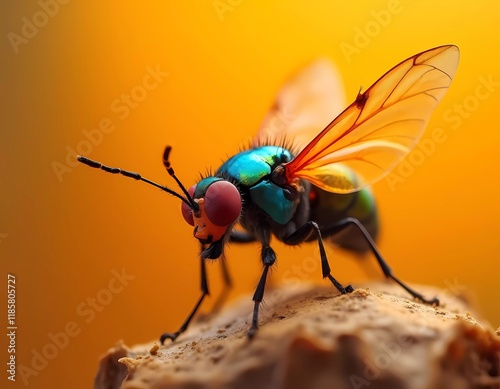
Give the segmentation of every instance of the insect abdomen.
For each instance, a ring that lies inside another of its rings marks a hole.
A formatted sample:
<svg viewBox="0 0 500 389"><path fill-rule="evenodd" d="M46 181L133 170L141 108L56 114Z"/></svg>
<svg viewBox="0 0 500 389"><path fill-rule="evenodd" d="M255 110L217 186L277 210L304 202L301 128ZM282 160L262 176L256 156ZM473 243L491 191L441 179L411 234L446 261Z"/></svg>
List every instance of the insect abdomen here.
<svg viewBox="0 0 500 389"><path fill-rule="evenodd" d="M312 185L310 198L311 200L311 219L317 222L320 227L327 227L347 217L352 217L358 219L364 226L375 241L379 231L378 217L375 200L370 188L366 187L357 192L346 194L337 194L325 191ZM359 230L352 226L335 235L323 236L332 242L341 246L347 249L359 252L366 251L369 247Z"/></svg>

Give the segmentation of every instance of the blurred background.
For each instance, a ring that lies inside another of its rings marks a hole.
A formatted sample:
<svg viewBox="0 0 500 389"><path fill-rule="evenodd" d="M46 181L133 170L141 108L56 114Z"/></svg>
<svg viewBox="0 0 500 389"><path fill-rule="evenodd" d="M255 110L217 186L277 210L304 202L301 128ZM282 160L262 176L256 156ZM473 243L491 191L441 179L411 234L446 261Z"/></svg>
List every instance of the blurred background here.
<svg viewBox="0 0 500 389"><path fill-rule="evenodd" d="M110 165L137 171L151 179L175 188L160 162L165 144L173 145L172 161L179 177L189 186L209 167L216 168L253 136L284 80L319 56L332 59L343 76L347 101L353 101L361 85L365 88L402 59L438 45L453 43L461 48L461 62L452 86L433 116L422 145L392 175L374 186L382 219L381 250L400 277L409 282L434 284L449 293L465 292L473 296L494 329L500 325L498 271L500 213L498 173L499 163L495 156L500 145L497 118L500 101L499 6L489 1L449 2L396 0L345 2L203 0L198 2L156 1L130 4L96 1L43 0L26 2L1 2L2 42L0 67L2 126L0 134L0 253L2 304L5 310L7 273L17 276L17 373L15 386L91 388L99 356L120 339L129 345L156 339L162 332L176 330L199 296L198 245L180 213L179 201L149 186L77 165L74 155L83 154ZM316 245L289 248L275 242L279 262L272 276L274 286L283 281L322 282ZM226 252L235 284L231 297L253 292L261 270L258 245L232 246ZM370 256L359 262L345 252L329 249L334 274L340 281L358 283L382 275ZM221 291L219 267L215 265L209 268L212 295ZM8 359L6 337L1 337L2 366ZM213 296L203 307L206 313L214 301ZM438 141L431 136L436 128L441 134Z"/></svg>

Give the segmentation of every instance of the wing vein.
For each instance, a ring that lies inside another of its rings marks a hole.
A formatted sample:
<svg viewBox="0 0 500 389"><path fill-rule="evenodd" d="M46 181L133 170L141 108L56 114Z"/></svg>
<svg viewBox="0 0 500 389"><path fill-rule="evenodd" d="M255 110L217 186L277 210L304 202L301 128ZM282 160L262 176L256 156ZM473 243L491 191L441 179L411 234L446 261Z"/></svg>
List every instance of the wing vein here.
<svg viewBox="0 0 500 389"><path fill-rule="evenodd" d="M283 165L286 179L290 183L294 178L301 177L327 191L338 193L350 193L379 180L410 152L422 135L434 110L445 94L456 71L460 53L456 46L449 45L434 48L415 55L403 61L385 73L363 93L359 93L355 101L344 110L309 142L301 152L290 162ZM360 178L359 183L352 183L352 177L356 175Z"/></svg>
<svg viewBox="0 0 500 389"><path fill-rule="evenodd" d="M385 124L362 136L359 140L366 140L366 137L380 130L397 123L410 122L415 121L420 122L424 122L424 120L423 119L415 118L409 118L407 119L402 119L393 121ZM350 143L354 143L354 141Z"/></svg>

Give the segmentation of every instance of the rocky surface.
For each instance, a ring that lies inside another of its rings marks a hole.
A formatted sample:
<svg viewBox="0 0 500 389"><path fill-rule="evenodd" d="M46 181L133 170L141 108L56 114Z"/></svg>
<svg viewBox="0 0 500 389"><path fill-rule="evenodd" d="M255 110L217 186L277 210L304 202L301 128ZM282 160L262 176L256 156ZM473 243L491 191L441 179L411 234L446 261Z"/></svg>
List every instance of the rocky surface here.
<svg viewBox="0 0 500 389"><path fill-rule="evenodd" d="M439 307L427 306L413 300L398 286L390 283L372 283L359 288L351 294L340 296L333 287L304 285L300 287L284 286L267 294L266 303L261 311L260 330L251 342L245 336L251 317L252 305L248 296L234 303L207 321L196 323L175 342L159 347L158 341L131 347L119 344L103 355L95 382L95 389L246 388L388 388L500 388L500 336L472 309L464 298L439 289L422 286L415 286L428 297L438 296L442 302Z"/></svg>

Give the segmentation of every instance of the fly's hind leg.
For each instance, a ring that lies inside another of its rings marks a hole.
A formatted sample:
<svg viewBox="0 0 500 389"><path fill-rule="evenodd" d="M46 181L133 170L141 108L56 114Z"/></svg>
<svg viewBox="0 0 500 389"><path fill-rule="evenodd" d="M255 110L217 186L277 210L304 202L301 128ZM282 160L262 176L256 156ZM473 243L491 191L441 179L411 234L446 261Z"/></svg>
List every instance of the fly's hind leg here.
<svg viewBox="0 0 500 389"><path fill-rule="evenodd" d="M292 245L296 245L307 241L315 233L318 243L320 252L322 271L323 278L328 278L337 289L343 294L349 293L355 290L352 285L348 285L345 287L331 275L331 271L322 238L321 231L316 222L309 221L283 240L285 244Z"/></svg>
<svg viewBox="0 0 500 389"><path fill-rule="evenodd" d="M355 226L359 229L369 246L383 272L386 277L391 279L397 283L416 299L417 299L427 304L434 305L439 305L439 300L436 298L428 299L407 285L393 274L393 271L386 261L380 253L375 243L366 229L358 219L350 217L343 219L332 225L321 228L322 233L326 236L338 233L351 225Z"/></svg>

